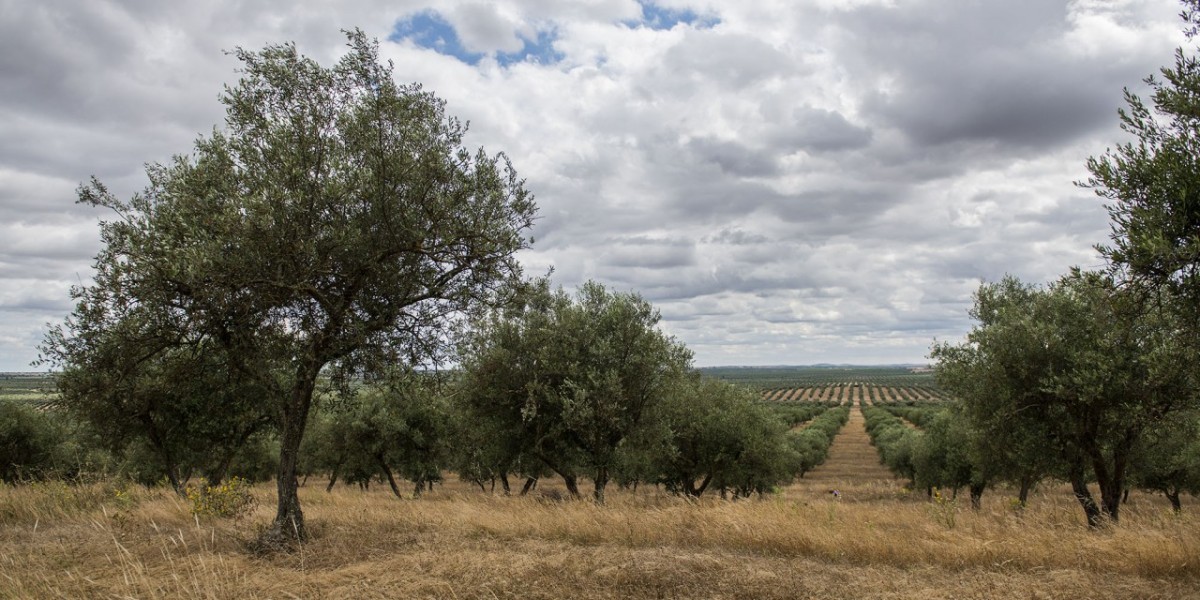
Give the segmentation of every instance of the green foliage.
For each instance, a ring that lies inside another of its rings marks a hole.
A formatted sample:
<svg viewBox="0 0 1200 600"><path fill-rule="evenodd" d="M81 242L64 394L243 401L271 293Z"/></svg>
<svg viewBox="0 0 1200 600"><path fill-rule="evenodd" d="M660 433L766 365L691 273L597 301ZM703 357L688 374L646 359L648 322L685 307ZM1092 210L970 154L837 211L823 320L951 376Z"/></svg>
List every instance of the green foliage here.
<svg viewBox="0 0 1200 600"><path fill-rule="evenodd" d="M0 400L0 481L11 483L32 479L39 479L53 472L60 464L60 457L57 451L65 436L63 429L54 422L49 414L38 410L31 405L23 402Z"/></svg>
<svg viewBox="0 0 1200 600"><path fill-rule="evenodd" d="M463 350L464 378L460 392L476 417L491 422L490 431L507 432L495 441L505 446L508 456L527 455L536 458L572 484L577 471L586 470L594 480L596 500L603 501L603 491L618 464L620 447L645 424L646 416L668 395L689 367L691 355L686 348L657 329L659 313L638 295L612 292L596 282L585 283L573 297L560 290L552 292L544 279L529 288L522 304L479 323Z"/></svg>
<svg viewBox="0 0 1200 600"><path fill-rule="evenodd" d="M809 471L823 463L827 457L829 448L834 438L848 420L850 408L846 407L827 408L800 431L789 433L789 439L798 458L795 469L795 475L802 477Z"/></svg>
<svg viewBox="0 0 1200 600"><path fill-rule="evenodd" d="M916 483L916 465L914 461L914 455L922 441L923 433L905 425L903 421L884 408L862 406L866 429L881 458L881 462L898 476L906 478Z"/></svg>
<svg viewBox="0 0 1200 600"><path fill-rule="evenodd" d="M830 408L830 404L819 402L809 403L774 403L764 404L771 413L781 420L790 428L798 426L811 420L815 417L825 412Z"/></svg>
<svg viewBox="0 0 1200 600"><path fill-rule="evenodd" d="M1173 65L1160 69L1161 78L1150 77L1145 80L1151 89L1152 108L1129 90L1124 91L1127 108L1120 111L1121 128L1136 139L1116 146L1103 156L1090 158L1086 164L1092 176L1084 184L1109 202L1107 206L1112 220L1112 245L1099 248L1114 265L1127 270L1134 280L1187 297L1188 314L1193 321L1200 313L1200 59L1180 48L1176 50ZM1195 35L1197 20L1194 1L1186 2L1191 8L1183 14L1190 38Z"/></svg>
<svg viewBox="0 0 1200 600"><path fill-rule="evenodd" d="M144 306L129 310L112 302L101 277L96 288L75 290L81 307L87 306L86 314L68 322L69 332L57 327L48 337L42 351L63 368L57 379L60 395L59 404L88 427L110 452L123 458L122 470L145 484L166 477L177 490L190 473L199 472L215 483L225 478L233 461L251 442L262 438L273 423L271 407L260 400L267 390L254 379L229 369L220 345L197 338L193 347L182 348L172 344L187 338L181 331L170 345L157 337L167 332L161 322L151 328L144 320L152 317Z"/></svg>
<svg viewBox="0 0 1200 600"><path fill-rule="evenodd" d="M97 180L79 190L80 201L114 210L118 217L101 225L104 248L96 259L96 283L77 290L78 307L60 334L49 339L46 347L62 351L60 365L77 365L69 348L77 341L91 351L111 343L136 350L99 353L116 358L98 387L113 402L123 399L121 374L144 363L136 349L172 352L170 362L133 380L148 385L132 390L143 407L181 369L194 368L189 359L176 368L174 353L196 352L219 359L229 377L242 378L257 392L230 399L178 394L169 404L193 403L213 416L242 402L278 416L280 493L273 536L304 538L303 517L296 492L297 457L319 379L328 373L341 382L400 363L415 367L444 361L450 350L448 330L470 313L500 302L521 271L515 253L525 247L537 207L505 157L462 147L465 125L445 113L445 103L417 85L396 85L389 64L380 64L377 45L357 31L347 33L349 52L330 68L298 54L293 44L233 52L242 64L238 83L224 90L225 127L197 140L193 152L146 168L150 186L127 202L116 198ZM105 325L95 338L79 334L90 321Z"/></svg>
<svg viewBox="0 0 1200 600"><path fill-rule="evenodd" d="M1059 471L1070 481L1091 524L1099 524L1102 512L1116 521L1134 444L1143 434L1197 402L1191 356L1169 314L1144 301L1139 291L1120 288L1105 274L1074 272L1042 290L1010 278L980 287L972 314L979 322L962 345L942 344L933 347L940 381L960 398L971 426L995 446L1004 444L1008 459L990 463L1005 469L1010 478L1036 476ZM1100 486L1102 506L1097 507L1086 488L1086 477L1090 471ZM1052 457L1054 465L1036 456Z"/></svg>
<svg viewBox="0 0 1200 600"><path fill-rule="evenodd" d="M1133 486L1147 490L1161 492L1170 500L1176 511L1181 509L1179 496L1184 493L1195 495L1200 494L1200 415L1193 411L1179 415L1167 423L1148 432L1140 439L1133 458L1131 468Z"/></svg>
<svg viewBox="0 0 1200 600"><path fill-rule="evenodd" d="M353 396L320 410L312 422L302 450L302 463L306 471L330 473L330 487L339 476L345 483L365 485L375 476L385 476L397 497L402 495L396 484L395 475L410 479L418 496L427 482L440 480L441 471L450 464L452 420L449 403L437 390L436 381L410 373L361 387Z"/></svg>
<svg viewBox="0 0 1200 600"><path fill-rule="evenodd" d="M797 445L787 431L789 426L779 419L774 406L756 402L754 393L739 386L733 386L710 378L690 377L683 381L649 416L650 444L625 446L626 455L641 457L645 464L646 479L663 485L670 492L697 498L713 487L732 491L739 495L762 493L794 480L802 460Z"/></svg>
<svg viewBox="0 0 1200 600"><path fill-rule="evenodd" d="M980 452L985 450L974 445L974 433L956 408L945 408L935 411L923 411L918 413L923 435L914 451L912 460L914 467L914 484L921 489L942 488L956 491L964 487L972 487L972 496L977 505L979 496L989 481L989 475L983 467Z"/></svg>
<svg viewBox="0 0 1200 600"><path fill-rule="evenodd" d="M203 478L196 485L188 485L185 489L185 495L190 505L190 512L196 516L222 518L241 518L252 512L258 505L250 490L250 483L244 479L235 476L218 485L210 485Z"/></svg>

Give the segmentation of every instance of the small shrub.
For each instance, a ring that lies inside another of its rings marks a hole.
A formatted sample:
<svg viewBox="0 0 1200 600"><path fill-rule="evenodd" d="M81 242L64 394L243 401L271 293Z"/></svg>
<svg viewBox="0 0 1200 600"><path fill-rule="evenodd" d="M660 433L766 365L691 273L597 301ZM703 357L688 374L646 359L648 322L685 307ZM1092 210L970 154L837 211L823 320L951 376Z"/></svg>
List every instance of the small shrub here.
<svg viewBox="0 0 1200 600"><path fill-rule="evenodd" d="M956 525L956 520L958 507L956 499L944 493L935 487L932 494L931 514L936 521L940 523L948 529L953 529Z"/></svg>
<svg viewBox="0 0 1200 600"><path fill-rule="evenodd" d="M256 508L257 502L250 490L250 485L244 478L232 477L224 483L216 486L209 486L203 478L197 486L188 485L185 491L187 498L191 505L191 513L196 516L227 518L240 518L247 515Z"/></svg>

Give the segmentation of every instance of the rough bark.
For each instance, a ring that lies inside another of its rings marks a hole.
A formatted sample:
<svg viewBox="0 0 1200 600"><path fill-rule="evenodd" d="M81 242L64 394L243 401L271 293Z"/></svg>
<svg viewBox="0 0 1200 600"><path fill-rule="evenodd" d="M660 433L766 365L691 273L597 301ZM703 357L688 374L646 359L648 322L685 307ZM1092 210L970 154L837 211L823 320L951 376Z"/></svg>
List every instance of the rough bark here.
<svg viewBox="0 0 1200 600"><path fill-rule="evenodd" d="M685 490L690 497L697 498L701 496L707 488L711 482L713 477L712 473L708 473L703 479L699 485L695 484L694 480L688 478L686 481L686 488Z"/></svg>
<svg viewBox="0 0 1200 600"><path fill-rule="evenodd" d="M1179 514L1181 510L1180 490L1176 489L1174 490L1168 490L1164 492L1167 498L1170 502L1174 512Z"/></svg>
<svg viewBox="0 0 1200 600"><path fill-rule="evenodd" d="M561 474L564 480L564 483L568 491L572 497L578 499L581 495L577 483L577 477L572 474Z"/></svg>
<svg viewBox="0 0 1200 600"><path fill-rule="evenodd" d="M402 499L403 497L400 491L392 471L382 456L377 456L376 458L381 470L385 475L391 489L396 497Z"/></svg>
<svg viewBox="0 0 1200 600"><path fill-rule="evenodd" d="M264 542L304 541L307 537L303 513L299 502L297 473L299 460L299 451L312 401L319 365L311 363L298 368L296 381L289 397L283 407L280 437L280 459L277 477L277 512L272 526L264 535Z"/></svg>
<svg viewBox="0 0 1200 600"><path fill-rule="evenodd" d="M538 479L534 477L528 477L525 482L519 494L521 496L526 496L531 490L535 488L537 483Z"/></svg>
<svg viewBox="0 0 1200 600"><path fill-rule="evenodd" d="M1021 507L1024 508L1027 504L1029 495L1034 485L1033 480L1025 478L1020 481L1018 496L1018 500Z"/></svg>
<svg viewBox="0 0 1200 600"><path fill-rule="evenodd" d="M1096 503L1093 497L1087 487L1082 475L1074 474L1071 477L1071 483L1073 492L1077 500L1084 510L1088 526L1094 528L1099 527L1103 522L1103 518L1100 507Z"/></svg>
<svg viewBox="0 0 1200 600"><path fill-rule="evenodd" d="M181 497L186 497L186 491L180 476L178 466L151 416L147 413L140 416L146 428L150 442L161 462L165 474L175 493Z"/></svg>
<svg viewBox="0 0 1200 600"><path fill-rule="evenodd" d="M327 493L331 492L338 478L339 472L340 464L335 467L331 473L330 478L325 490Z"/></svg>
<svg viewBox="0 0 1200 600"><path fill-rule="evenodd" d="M594 500L599 504L605 504L605 492L609 477L609 470L605 467L597 467L594 483Z"/></svg>

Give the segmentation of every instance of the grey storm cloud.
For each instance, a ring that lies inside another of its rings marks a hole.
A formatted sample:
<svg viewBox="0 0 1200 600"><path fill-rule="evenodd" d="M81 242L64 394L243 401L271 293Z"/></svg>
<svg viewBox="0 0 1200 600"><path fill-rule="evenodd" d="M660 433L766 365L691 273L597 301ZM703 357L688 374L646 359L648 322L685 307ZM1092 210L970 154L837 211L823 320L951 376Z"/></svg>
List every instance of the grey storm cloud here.
<svg viewBox="0 0 1200 600"><path fill-rule="evenodd" d="M791 1L670 5L706 16L696 23L640 23L643 6L634 0L449 0L255 1L188 3L112 0L67 3L2 1L0 27L0 371L27 369L47 323L59 322L70 308L69 286L88 282L99 243L96 222L111 216L75 202L75 187L95 174L124 198L146 185L142 165L189 153L195 139L222 124L221 85L236 83L237 60L224 51L287 41L327 65L345 50L339 29L359 26L377 38L399 81L418 81L447 101L447 112L472 123L466 145L507 153L541 207L533 248L519 255L531 275L553 270L555 282L570 288L592 277L618 289L638 291L662 309L663 327L695 350L698 364L769 364L828 362L922 362L932 340L958 338L969 328L968 308L978 284L1012 273L1030 281L1047 281L1074 265L1098 266L1094 245L1106 241L1109 220L1100 200L1072 184L1085 176L1084 160L1123 140L1115 118L1124 86L1134 91L1183 43L1173 2L1042 0ZM422 11L436 11L480 60L470 63L391 35L397 24ZM535 38L553 46L555 60L499 64L494 53L515 51Z"/></svg>
<svg viewBox="0 0 1200 600"><path fill-rule="evenodd" d="M917 2L904 11L878 6L863 7L843 24L852 34L858 60L874 62L877 72L888 79L887 85L864 96L864 111L877 117L883 125L899 128L918 145L952 144L960 141L1042 148L1069 143L1099 126L1109 124L1122 96L1114 81L1135 82L1146 75L1144 65L1122 60L1099 62L1093 57L1073 55L1065 39L1071 25L1067 3L1023 0L1015 2Z"/></svg>
<svg viewBox="0 0 1200 600"><path fill-rule="evenodd" d="M777 155L763 150L752 149L734 141L716 140L709 138L699 138L688 142L687 146L700 162L710 163L718 167L724 174L743 177L761 177L773 175L778 172Z"/></svg>
<svg viewBox="0 0 1200 600"><path fill-rule="evenodd" d="M686 267L695 263L694 241L686 240L657 240L640 237L622 239L618 238L608 240L605 245L610 249L599 254L601 259L609 267L659 269Z"/></svg>
<svg viewBox="0 0 1200 600"><path fill-rule="evenodd" d="M838 112L808 107L800 107L792 112L790 121L780 123L780 132L771 139L776 148L784 152L795 150L802 150L820 153L821 152L861 148L869 144L872 138L872 132L867 128L854 125Z"/></svg>
<svg viewBox="0 0 1200 600"><path fill-rule="evenodd" d="M714 244L727 244L737 246L757 245L766 243L770 240L763 235L750 233L736 228L727 228L714 235L703 238L702 241Z"/></svg>

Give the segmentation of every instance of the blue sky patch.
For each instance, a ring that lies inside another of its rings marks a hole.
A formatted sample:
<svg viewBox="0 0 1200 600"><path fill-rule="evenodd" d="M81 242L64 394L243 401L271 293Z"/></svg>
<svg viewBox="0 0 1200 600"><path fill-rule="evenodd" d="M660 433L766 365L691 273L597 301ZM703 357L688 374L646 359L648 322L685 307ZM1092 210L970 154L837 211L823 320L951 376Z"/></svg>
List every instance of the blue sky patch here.
<svg viewBox="0 0 1200 600"><path fill-rule="evenodd" d="M701 16L690 8L674 9L661 6L650 0L639 0L643 14L641 22L630 23L634 26L641 25L656 30L668 30L681 23L704 29L711 28L721 21L715 16Z"/></svg>
<svg viewBox="0 0 1200 600"><path fill-rule="evenodd" d="M398 22L388 40L393 41L410 40L417 46L435 51L444 55L452 56L467 64L476 65L484 55L467 51L463 46L453 26L438 13L432 10L427 10L415 14Z"/></svg>
<svg viewBox="0 0 1200 600"><path fill-rule="evenodd" d="M530 40L522 35L523 49L515 53L498 53L496 57L499 64L506 67L512 64L523 62L535 62L541 64L554 64L563 59L564 55L554 49L553 44L557 37L557 32L550 30L538 30L536 40Z"/></svg>
<svg viewBox="0 0 1200 600"><path fill-rule="evenodd" d="M398 21L388 39L392 41L409 40L419 47L429 49L444 55L451 56L469 65L476 66L487 54L468 51L463 45L454 27L439 12L432 10L425 10ZM535 39L531 40L522 35L523 49L514 53L496 52L495 57L498 63L504 67L523 62L534 62L542 64L552 64L560 61L564 55L554 49L553 44L558 34L552 30L539 30Z"/></svg>

